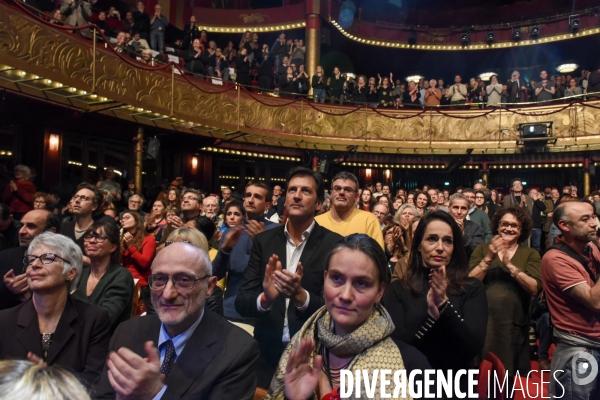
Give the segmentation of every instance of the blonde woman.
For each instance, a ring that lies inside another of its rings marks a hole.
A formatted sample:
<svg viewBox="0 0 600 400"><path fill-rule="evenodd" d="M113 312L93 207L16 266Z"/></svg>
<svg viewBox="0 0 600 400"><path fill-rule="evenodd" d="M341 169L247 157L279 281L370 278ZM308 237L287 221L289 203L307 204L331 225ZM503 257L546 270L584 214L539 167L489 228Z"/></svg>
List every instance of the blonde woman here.
<svg viewBox="0 0 600 400"><path fill-rule="evenodd" d="M324 73L322 66L317 66L316 73L312 78L313 98L314 102L324 103L326 95L327 87L327 78Z"/></svg>

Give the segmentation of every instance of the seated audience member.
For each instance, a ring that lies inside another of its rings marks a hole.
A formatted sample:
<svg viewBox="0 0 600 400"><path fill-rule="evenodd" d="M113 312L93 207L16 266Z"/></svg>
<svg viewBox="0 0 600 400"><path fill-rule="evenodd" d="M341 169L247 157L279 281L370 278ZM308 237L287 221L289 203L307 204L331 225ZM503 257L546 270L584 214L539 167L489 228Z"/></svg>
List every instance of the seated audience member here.
<svg viewBox="0 0 600 400"><path fill-rule="evenodd" d="M287 176L286 207L288 211L288 219L284 226L278 226L255 236L250 253L250 258L235 301L235 309L243 318L257 318L254 335L260 345L261 351L259 362L258 383L260 387L267 387L272 377L285 346L312 314L323 306L323 281L326 257L332 247L341 239L340 235L321 227L316 221L314 216L321 207L324 199L324 184L320 174L304 167L297 167L290 170ZM250 212L248 205L245 211Z"/></svg>
<svg viewBox="0 0 600 400"><path fill-rule="evenodd" d="M214 239L214 235L215 235L217 231L216 226L213 221L209 218L205 216L199 216L196 218L188 221L185 225L185 227L198 230L206 237L208 244L209 249L208 251L209 257L212 263L214 261L218 251L217 249L218 245Z"/></svg>
<svg viewBox="0 0 600 400"><path fill-rule="evenodd" d="M49 366L24 360L4 360L0 362L0 398L6 399L11 398L18 399L39 400L54 399L59 400L66 399L89 400L91 399L85 387L66 369L56 366Z"/></svg>
<svg viewBox="0 0 600 400"><path fill-rule="evenodd" d="M4 190L2 201L9 206L14 219L20 220L25 213L33 209L33 202L36 191L35 185L29 180L30 176L30 168L24 165L18 165L14 167L14 179L9 181Z"/></svg>
<svg viewBox="0 0 600 400"><path fill-rule="evenodd" d="M414 346L426 355L433 368L455 371L474 367L473 360L481 351L485 340L487 320L487 305L484 287L478 280L468 277L468 263L462 242L462 232L451 216L444 211L434 211L424 215L417 226L412 243L407 271L401 279L393 281L387 289L383 299L384 306L389 311L397 330L391 336ZM464 388L465 380L461 380L461 387Z"/></svg>
<svg viewBox="0 0 600 400"><path fill-rule="evenodd" d="M57 9L52 12L52 16L50 19L50 23L58 25L64 25L64 17L61 12L60 9Z"/></svg>
<svg viewBox="0 0 600 400"><path fill-rule="evenodd" d="M69 238L50 232L44 232L33 239L24 258L29 289L32 293L32 300L10 309L0 311L0 320L3 324L3 328L0 332L0 359L13 358L28 359L40 364L57 365L72 370L87 387L93 384L100 374L107 352L107 348L110 335L110 324L107 311L74 298L68 294L76 289L82 266L82 254L78 246Z"/></svg>
<svg viewBox="0 0 600 400"><path fill-rule="evenodd" d="M390 283L393 275L396 270L402 271L406 271L408 263L408 258L411 240L411 236L410 225L408 229L406 229L395 223L391 223L384 228L383 233L386 247L385 250L388 261L388 270L387 283Z"/></svg>
<svg viewBox="0 0 600 400"><path fill-rule="evenodd" d="M18 305L26 301L31 297L31 293L28 288L27 279L23 265L23 258L31 241L39 234L46 231L57 232L60 225L59 219L53 214L46 210L32 210L26 214L22 219L22 225L19 231L19 246L9 249L0 252L0 276L4 277L0 283L0 310L10 308Z"/></svg>
<svg viewBox="0 0 600 400"><path fill-rule="evenodd" d="M406 203L408 204L402 204L394 216L393 221L406 229L413 221L417 216L421 216L421 214L413 204Z"/></svg>
<svg viewBox="0 0 600 400"><path fill-rule="evenodd" d="M598 377L589 373L586 383L574 381L576 375L581 379L585 369L580 369L586 361L580 354L586 354L597 362L600 345L600 322L598 317L600 308L596 294L600 287L596 273L600 268L600 252L596 243L597 221L594 208L590 203L575 200L560 204L553 212L553 221L561 233L554 246L548 249L542 260L542 279L546 298L552 321L556 346L551 363L552 372L550 380L550 396L565 397L576 399L589 399L596 398L600 388ZM563 372L554 373L559 370Z"/></svg>
<svg viewBox="0 0 600 400"><path fill-rule="evenodd" d="M176 229L168 235L166 242L166 247L174 243L181 242L189 243L203 250L208 253L209 247L210 249L206 236L202 232L197 229L193 228L182 227Z"/></svg>
<svg viewBox="0 0 600 400"><path fill-rule="evenodd" d="M128 46L132 47L135 52L140 54L143 50L150 49L150 47L148 43L145 39L142 39L139 32L134 32L133 35L132 39L128 44Z"/></svg>
<svg viewBox="0 0 600 400"><path fill-rule="evenodd" d="M53 196L47 193L41 192L37 192L33 197L33 209L42 209L47 210L52 212L55 208L56 204L55 200Z"/></svg>
<svg viewBox="0 0 600 400"><path fill-rule="evenodd" d="M99 29L106 37L114 37L115 35L112 28L110 26L106 21L107 16L105 11L99 11L98 14L97 19L94 23Z"/></svg>
<svg viewBox="0 0 600 400"><path fill-rule="evenodd" d="M204 74L205 66L202 61L202 56L203 52L201 44L200 39L194 39L192 43L192 47L187 50L184 54L183 58L185 63L185 69L191 73Z"/></svg>
<svg viewBox="0 0 600 400"><path fill-rule="evenodd" d="M229 81L229 66L227 61L220 48L216 48L215 53L215 57L211 59L208 68L208 72L209 76L219 78L225 81Z"/></svg>
<svg viewBox="0 0 600 400"><path fill-rule="evenodd" d="M120 228L120 223L119 225L120 220L119 216L116 211L115 209L108 209L104 210L104 215L107 216L115 221L118 227L119 226Z"/></svg>
<svg viewBox="0 0 600 400"><path fill-rule="evenodd" d="M432 204L431 198L428 192L424 190L416 195L415 200L415 206L421 215L424 215L429 209L429 208Z"/></svg>
<svg viewBox="0 0 600 400"><path fill-rule="evenodd" d="M450 196L449 208L449 212L463 233L463 241L464 249L468 259L479 245L483 243L485 238L483 228L471 221L466 219L470 206L469 200L463 193L456 193Z"/></svg>
<svg viewBox="0 0 600 400"><path fill-rule="evenodd" d="M205 308L205 300L211 293L216 283L216 277L212 276L211 264L205 251L191 244L174 242L159 253L153 263L149 282L152 288L152 302L157 314L131 319L121 324L112 337L109 348L110 354L100 382L96 389L96 397L102 399L129 398L145 399L166 398L218 400L225 399L252 399L256 388L256 367L258 356L258 345L247 333Z"/></svg>
<svg viewBox="0 0 600 400"><path fill-rule="evenodd" d="M167 206L171 206L180 207L181 205L181 197L177 188L170 188L167 194L166 204Z"/></svg>
<svg viewBox="0 0 600 400"><path fill-rule="evenodd" d="M85 252L90 260L90 267L82 270L81 277L78 287L73 296L88 303L104 308L108 312L111 326L112 333L120 323L132 317L134 282L131 272L119 263L120 247L120 235L118 227L111 222L99 221L94 223L84 237L84 244Z"/></svg>
<svg viewBox="0 0 600 400"><path fill-rule="evenodd" d="M319 215L315 219L318 224L342 236L346 236L355 233L363 233L373 238L384 248L383 237L379 222L373 214L354 208L357 196L358 180L352 173L346 172L340 172L332 179L332 207L329 212Z"/></svg>
<svg viewBox="0 0 600 400"><path fill-rule="evenodd" d="M380 224L380 229L384 229L387 223L386 221L389 213L388 207L386 205L379 203L377 203L373 208L373 215L375 215L378 220Z"/></svg>
<svg viewBox="0 0 600 400"><path fill-rule="evenodd" d="M536 250L518 244L530 236L532 225L532 220L525 210L519 207L509 206L500 209L493 217L492 228L495 235L491 242L482 244L476 248L471 257L470 264L471 269L470 276L478 279L485 285L489 307L488 330L483 355L490 351L500 358L510 377L514 377L517 372L525 376L530 370L529 337L529 326L528 322L531 298L541 292L540 256Z"/></svg>
<svg viewBox="0 0 600 400"><path fill-rule="evenodd" d="M354 234L345 238L331 250L325 263L324 297L325 305L318 309L304 324L286 347L269 390L269 395L275 399L302 399L315 398L327 398L327 394L340 387L340 370L350 367L350 371L369 370L370 375L375 370L405 370L408 377L412 370L422 370L431 368L425 356L415 348L392 337L395 327L389 314L380 303L386 287L386 257L378 243L364 234ZM380 379L375 382L375 394L380 392ZM394 382L385 388L388 393L394 392Z"/></svg>
<svg viewBox="0 0 600 400"><path fill-rule="evenodd" d="M179 210L177 207L168 205L165 210L165 215L166 225L163 230L161 237L157 244L157 252L163 249L165 245L166 240L169 234L178 228L173 223L175 217L180 220L178 216L179 214Z"/></svg>
<svg viewBox="0 0 600 400"><path fill-rule="evenodd" d="M144 201L141 196L135 194L129 197L127 211L131 211L136 212L143 218L145 218L146 214L142 209L141 209L144 203ZM121 218L126 211L124 211L120 213Z"/></svg>
<svg viewBox="0 0 600 400"><path fill-rule="evenodd" d="M121 248L122 262L123 266L129 270L135 279L140 280L141 290L141 298L148 308L148 312L152 312L150 298L150 292L147 279L151 272L150 268L156 252L156 241L153 235L146 234L142 218L138 213L132 211L128 211L123 213L121 220L121 224L123 231L121 242Z"/></svg>
<svg viewBox="0 0 600 400"><path fill-rule="evenodd" d="M158 243L161 240L164 228L167 226L166 215L166 203L162 200L158 199L154 201L151 213L147 214L145 220L145 226L147 233L153 235Z"/></svg>
<svg viewBox="0 0 600 400"><path fill-rule="evenodd" d="M21 227L21 223L17 220L13 218L13 214L11 213L8 205L0 202L0 250L4 250L17 247L19 246L19 231Z"/></svg>
<svg viewBox="0 0 600 400"><path fill-rule="evenodd" d="M145 64L153 66L155 65L155 59L154 61L152 50L148 49L145 49L141 51L141 59L140 61Z"/></svg>
<svg viewBox="0 0 600 400"><path fill-rule="evenodd" d="M214 196L208 196L202 200L202 208L203 214L214 222L218 230L220 229L223 224L223 219L219 217L218 213L219 209L218 199Z"/></svg>

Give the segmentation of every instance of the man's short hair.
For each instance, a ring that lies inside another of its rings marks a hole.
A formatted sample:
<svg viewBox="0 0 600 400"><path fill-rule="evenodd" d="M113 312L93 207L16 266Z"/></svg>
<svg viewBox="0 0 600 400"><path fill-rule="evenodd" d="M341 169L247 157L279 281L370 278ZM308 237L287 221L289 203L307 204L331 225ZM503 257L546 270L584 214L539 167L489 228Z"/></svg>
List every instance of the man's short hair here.
<svg viewBox="0 0 600 400"><path fill-rule="evenodd" d="M265 190L266 192L266 196L265 200L270 203L272 202L272 197L273 195L271 190L268 186L267 184L262 181L253 179L248 182L245 187L244 192L244 196L245 198L245 193L247 188L251 186L259 187L260 188Z"/></svg>
<svg viewBox="0 0 600 400"><path fill-rule="evenodd" d="M214 200L215 203L218 207L218 201L217 197L213 196L209 196L205 197L202 201L202 204L205 205L205 201L211 199L209 200Z"/></svg>
<svg viewBox="0 0 600 400"><path fill-rule="evenodd" d="M198 199L198 201L201 201L201 196L199 191L195 189L189 188L183 192L182 197L186 194L189 193L195 194Z"/></svg>
<svg viewBox="0 0 600 400"><path fill-rule="evenodd" d="M299 166L291 169L288 173L286 177L286 183L289 187L289 181L296 176L307 176L311 178L315 181L316 191L317 197L320 202L324 202L325 196L324 183L322 175L318 172L317 172L305 167Z"/></svg>
<svg viewBox="0 0 600 400"><path fill-rule="evenodd" d="M462 193L453 193L449 198L449 207L451 207L454 200L458 199L465 200L470 208L472 206L468 197Z"/></svg>
<svg viewBox="0 0 600 400"><path fill-rule="evenodd" d="M463 195L465 193L471 193L475 194L476 193L474 189L469 188L466 188L462 189L462 191Z"/></svg>
<svg viewBox="0 0 600 400"><path fill-rule="evenodd" d="M47 216L46 221L44 228L44 231L48 231L53 228L54 228L57 233L60 229L61 221L54 213L50 212Z"/></svg>
<svg viewBox="0 0 600 400"><path fill-rule="evenodd" d="M94 214L98 214L103 212L104 198L102 193L99 188L87 182L83 182L78 185L75 191L75 194L82 189L86 189L92 191L94 195L92 199L93 204L97 205L96 211L95 209Z"/></svg>
<svg viewBox="0 0 600 400"><path fill-rule="evenodd" d="M331 182L332 182L332 186L336 180L350 180L354 182L357 190L359 187L359 182L357 178L354 174L351 173L346 171L343 171L335 175Z"/></svg>

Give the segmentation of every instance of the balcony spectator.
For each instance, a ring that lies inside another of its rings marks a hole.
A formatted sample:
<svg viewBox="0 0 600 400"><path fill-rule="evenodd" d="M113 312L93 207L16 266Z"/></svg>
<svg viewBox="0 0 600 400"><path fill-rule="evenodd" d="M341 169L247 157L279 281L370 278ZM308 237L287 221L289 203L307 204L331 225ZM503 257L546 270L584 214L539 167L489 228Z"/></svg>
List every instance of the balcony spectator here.
<svg viewBox="0 0 600 400"><path fill-rule="evenodd" d="M149 40L150 22L150 17L145 11L145 6L143 1L137 2L136 10L134 10L132 14L135 28L140 34L142 39Z"/></svg>
<svg viewBox="0 0 600 400"><path fill-rule="evenodd" d="M115 33L109 24L106 22L107 16L105 11L100 11L98 14L98 19L94 22L95 24L106 37L114 37Z"/></svg>
<svg viewBox="0 0 600 400"><path fill-rule="evenodd" d="M209 76L214 77L220 78L224 81L229 81L229 68L228 63L220 48L216 48L215 53L215 57L211 59L210 63L208 67L208 72Z"/></svg>
<svg viewBox="0 0 600 400"><path fill-rule="evenodd" d="M61 14L65 16L65 24L71 26L83 26L88 24L88 21L92 15L92 4L95 4L97 0L85 1L87 0L62 0L60 10ZM79 34L84 37L90 39L92 38L92 33L88 27L84 29L74 31L74 33Z"/></svg>
<svg viewBox="0 0 600 400"><path fill-rule="evenodd" d="M326 83L327 79L324 73L322 66L317 66L316 70L316 74L312 76L313 99L315 102L324 103L325 101L327 87Z"/></svg>
<svg viewBox="0 0 600 400"><path fill-rule="evenodd" d="M251 64L253 64L252 63L254 59L254 48L252 39L252 35L251 31L246 31L243 35L241 40L239 44L239 48L246 48L248 56L248 58Z"/></svg>
<svg viewBox="0 0 600 400"><path fill-rule="evenodd" d="M168 21L167 17L162 14L162 7L158 3L155 7L155 11L154 14L150 20L150 44L152 49L161 53L163 53L164 49L165 31L168 25Z"/></svg>
<svg viewBox="0 0 600 400"><path fill-rule="evenodd" d="M308 87L309 76L305 70L305 66L302 64L298 66L297 85L298 86L297 91L300 94L305 95L308 93L309 85Z"/></svg>
<svg viewBox="0 0 600 400"><path fill-rule="evenodd" d="M204 66L206 72L208 72L207 70L208 66L214 64L214 63L216 56L216 42L212 41L208 41L208 46L202 53L201 60Z"/></svg>
<svg viewBox="0 0 600 400"><path fill-rule="evenodd" d="M353 102L358 105L366 104L367 100L366 93L367 95L367 83L365 75L359 75L354 86L353 91Z"/></svg>
<svg viewBox="0 0 600 400"><path fill-rule="evenodd" d="M269 92L273 90L274 86L274 80L273 69L274 65L269 56L267 52L263 52L261 62L259 63L258 74L259 87L261 90Z"/></svg>
<svg viewBox="0 0 600 400"><path fill-rule="evenodd" d="M548 74L544 69L540 74L541 80L536 84L535 89L535 95L538 102L543 102L547 103L548 101L552 100L556 92L556 88L555 84L548 80Z"/></svg>
<svg viewBox="0 0 600 400"><path fill-rule="evenodd" d="M477 108L477 105L484 102L485 92L483 93L476 79L473 76L470 80L467 90L467 98L470 104L476 104L473 108Z"/></svg>
<svg viewBox="0 0 600 400"><path fill-rule="evenodd" d="M277 68L282 62L283 58L288 54L288 50L286 46L285 33L281 33L275 43L272 47L271 52L271 56L275 58L275 64Z"/></svg>
<svg viewBox="0 0 600 400"><path fill-rule="evenodd" d="M465 85L461 83L462 79L460 75L456 75L454 80L455 84L449 87L446 93L446 98L450 99L450 103L454 105L460 105L465 104L467 96L467 89Z"/></svg>
<svg viewBox="0 0 600 400"><path fill-rule="evenodd" d="M408 88L403 94L402 98L402 102L405 107L421 107L421 103L420 100L421 94L415 82L412 81L408 83Z"/></svg>
<svg viewBox="0 0 600 400"><path fill-rule="evenodd" d="M122 24L123 30L124 31L133 35L135 22L133 18L133 13L129 11L125 14L125 19L122 20ZM135 30L137 30L137 27L135 27Z"/></svg>
<svg viewBox="0 0 600 400"><path fill-rule="evenodd" d="M131 41L129 41L128 46L132 47L133 49L136 53L140 53L144 50L150 49L150 47L148 43L145 39L142 39L140 33L136 31L135 33L134 31L133 37Z"/></svg>
<svg viewBox="0 0 600 400"><path fill-rule="evenodd" d="M293 70L291 66L287 66L287 73L285 78L283 78L279 85L281 97L290 98L294 98L293 93L297 91L297 87L296 82L297 78L293 74Z"/></svg>
<svg viewBox="0 0 600 400"><path fill-rule="evenodd" d="M141 53L141 62L148 65L153 66L156 64L154 57L153 59L153 54L151 49L143 49Z"/></svg>
<svg viewBox="0 0 600 400"><path fill-rule="evenodd" d="M192 73L200 74L204 74L204 65L202 61L202 56L203 52L201 48L201 44L200 39L194 39L192 44L192 48L188 49L185 53L183 57L185 64L185 70Z"/></svg>
<svg viewBox="0 0 600 400"><path fill-rule="evenodd" d="M288 56L284 56L281 63L280 64L276 66L275 77L275 82L279 84L280 85L285 79L287 75L287 67L290 66L289 58Z"/></svg>
<svg viewBox="0 0 600 400"><path fill-rule="evenodd" d="M12 215L16 220L20 220L24 214L33 209L34 194L36 193L36 189L33 183L29 180L30 176L30 168L24 165L18 165L14 167L14 179L9 181L8 185L4 188L3 199L2 201L7 204L10 208Z"/></svg>
<svg viewBox="0 0 600 400"><path fill-rule="evenodd" d="M291 55L291 62L296 64L297 65L303 65L305 61L305 53L306 49L305 47L302 39L298 39L297 44L295 44L292 48Z"/></svg>
<svg viewBox="0 0 600 400"><path fill-rule="evenodd" d="M247 49L242 47L239 54L235 59L236 73L236 82L240 84L249 86L251 85L250 72L250 62L248 58Z"/></svg>
<svg viewBox="0 0 600 400"><path fill-rule="evenodd" d="M61 12L60 9L56 9L52 14L52 16L50 20L51 23L58 25L64 25L64 17Z"/></svg>
<svg viewBox="0 0 600 400"><path fill-rule="evenodd" d="M490 80L490 84L486 87L486 91L488 100L487 101L487 106L492 107L499 106L502 101L502 97L503 85L498 82L498 77L495 75L493 75Z"/></svg>
<svg viewBox="0 0 600 400"><path fill-rule="evenodd" d="M578 96L582 94L582 88L577 86L577 82L575 78L571 78L569 82L569 86L565 91L565 97L576 96ZM576 99L571 99L574 100Z"/></svg>
<svg viewBox="0 0 600 400"><path fill-rule="evenodd" d="M200 39L200 32L197 24L196 23L196 19L194 15L191 15L189 23L185 25L183 33L183 37L182 50L188 50L193 43L195 39Z"/></svg>
<svg viewBox="0 0 600 400"><path fill-rule="evenodd" d="M426 106L439 106L441 98L442 98L442 94L440 89L436 87L438 82L434 79L429 80L429 88L425 90L424 95L424 101Z"/></svg>
<svg viewBox="0 0 600 400"><path fill-rule="evenodd" d="M371 107L375 108L376 107L377 107L379 96L378 90L376 86L376 81L374 77L370 77L368 81L368 88L366 96L367 97L367 101Z"/></svg>
<svg viewBox="0 0 600 400"><path fill-rule="evenodd" d="M377 106L387 108L392 107L394 102L393 94L394 88L393 83L393 75L391 72L389 77L382 78L378 73L378 91Z"/></svg>
<svg viewBox="0 0 600 400"><path fill-rule="evenodd" d="M344 100L343 92L343 88L345 81L342 76L339 68L336 66L333 70L333 75L331 78L331 82L327 85L330 93L330 103L333 104L340 103L338 104L343 104Z"/></svg>
<svg viewBox="0 0 600 400"><path fill-rule="evenodd" d="M513 71L511 78L507 83L507 103L520 103L526 101L527 85L526 81L520 77L520 73L517 71Z"/></svg>

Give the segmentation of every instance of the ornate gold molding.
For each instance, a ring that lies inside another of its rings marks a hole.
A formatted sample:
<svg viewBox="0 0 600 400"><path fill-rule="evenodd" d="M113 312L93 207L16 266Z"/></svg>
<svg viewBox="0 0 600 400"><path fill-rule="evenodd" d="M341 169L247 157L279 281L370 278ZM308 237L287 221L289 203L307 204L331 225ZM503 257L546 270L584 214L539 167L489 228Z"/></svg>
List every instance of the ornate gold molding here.
<svg viewBox="0 0 600 400"><path fill-rule="evenodd" d="M518 123L552 121L557 142L549 151L580 151L600 149L600 101L584 103L562 104L507 110L459 110L438 112L406 109L402 111L361 109L347 115L351 108L303 102L288 103L292 100L246 93L237 87L219 95L205 91L223 91L223 87L197 81L196 87L170 70L145 70L125 62L110 50L97 44L95 58L93 43L77 36L42 24L1 3L0 17L0 86L86 110L92 110L131 121L201 135L223 138L238 132L242 134L235 141L305 149L343 150L350 145L359 145L359 151L386 154L459 154L468 152L495 154L510 154L522 151L516 144ZM68 96L73 88L75 95Z"/></svg>

